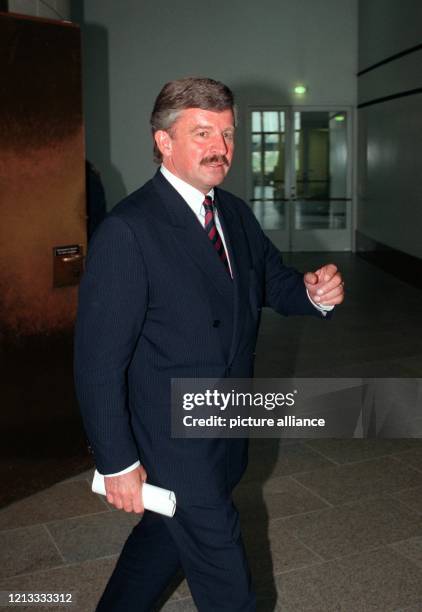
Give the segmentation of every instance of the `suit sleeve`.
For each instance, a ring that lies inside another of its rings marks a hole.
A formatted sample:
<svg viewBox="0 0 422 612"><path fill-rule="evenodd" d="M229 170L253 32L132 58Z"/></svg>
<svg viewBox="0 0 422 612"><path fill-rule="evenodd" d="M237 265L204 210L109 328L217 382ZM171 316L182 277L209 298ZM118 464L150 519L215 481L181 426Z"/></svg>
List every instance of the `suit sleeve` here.
<svg viewBox="0 0 422 612"><path fill-rule="evenodd" d="M261 230L263 236L265 259L265 305L270 307L279 313L285 315L304 315L323 316L321 312L311 303L307 294L303 279L304 275L293 267L284 265L281 253Z"/></svg>
<svg viewBox="0 0 422 612"><path fill-rule="evenodd" d="M93 450L98 471L103 474L117 473L137 461L139 457L131 426L131 417L128 404L127 371L143 326L147 306L148 286L146 271L139 245L131 228L119 217L111 215L100 226L90 246L86 269L81 282L75 340L74 367L76 390L86 432Z"/></svg>
<svg viewBox="0 0 422 612"><path fill-rule="evenodd" d="M252 258L255 267L259 269L260 277L264 279L264 291L263 304L284 315L309 315L323 317L326 316L312 304L308 297L303 279L303 274L294 268L284 265L281 254L262 229L248 205L242 202L244 216Z"/></svg>

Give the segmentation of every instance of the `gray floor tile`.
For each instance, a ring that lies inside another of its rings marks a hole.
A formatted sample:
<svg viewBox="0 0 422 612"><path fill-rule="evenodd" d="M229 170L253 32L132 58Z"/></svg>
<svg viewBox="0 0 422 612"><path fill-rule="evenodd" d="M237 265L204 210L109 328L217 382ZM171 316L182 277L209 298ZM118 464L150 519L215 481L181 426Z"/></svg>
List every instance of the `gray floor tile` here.
<svg viewBox="0 0 422 612"><path fill-rule="evenodd" d="M308 568L282 574L275 578L278 594L277 607L284 612L353 612L362 612L360 608L356 606L356 600L349 583L348 576L339 570L337 563L332 562L313 566Z"/></svg>
<svg viewBox="0 0 422 612"><path fill-rule="evenodd" d="M421 441L412 439L319 439L317 440L308 440L306 444L326 457L340 464L366 460L385 455L388 455L410 449L416 446L420 446Z"/></svg>
<svg viewBox="0 0 422 612"><path fill-rule="evenodd" d="M418 446L420 447L397 454L395 457L406 464L411 466L416 469L422 473L422 447Z"/></svg>
<svg viewBox="0 0 422 612"><path fill-rule="evenodd" d="M191 598L185 600L176 602L168 602L165 606L160 608L160 612L196 612L197 609ZM260 597L258 597L257 604L257 612L277 612L282 610L282 608L277 606L272 598L267 598L263 595Z"/></svg>
<svg viewBox="0 0 422 612"><path fill-rule="evenodd" d="M422 596L422 571L393 551L384 548L356 555L338 561L334 561L302 570L287 573L277 577L279 592L279 604L284 612L392 612L398 608L417 605Z"/></svg>
<svg viewBox="0 0 422 612"><path fill-rule="evenodd" d="M48 528L52 535L57 545L67 562L77 562L112 555L119 553L133 526L139 521L139 517L133 513L117 512L110 512L106 510L103 514L63 520L48 524Z"/></svg>
<svg viewBox="0 0 422 612"><path fill-rule="evenodd" d="M412 560L416 563L422 568L422 537L411 538L411 539L396 543L392 545L392 548L406 557Z"/></svg>
<svg viewBox="0 0 422 612"><path fill-rule="evenodd" d="M393 499L397 499L410 508L422 514L422 486L419 487L408 489L392 494Z"/></svg>
<svg viewBox="0 0 422 612"><path fill-rule="evenodd" d="M194 601L190 598L182 600L176 601L170 601L165 604L161 609L160 607L160 612L197 612L197 608L193 602Z"/></svg>
<svg viewBox="0 0 422 612"><path fill-rule="evenodd" d="M255 583L262 584L268 582L268 578L274 574L306 566L312 565L321 561L320 557L308 549L292 532L285 529L282 521L271 522L262 529L252 522L242 523L242 532L252 573Z"/></svg>
<svg viewBox="0 0 422 612"><path fill-rule="evenodd" d="M254 480L262 482L271 477L277 477L290 475L313 470L332 467L334 463L323 457L311 449L300 443L295 444L290 442L278 445L279 440L273 439L273 445L265 451L258 449L251 449L248 468L242 480L242 483Z"/></svg>
<svg viewBox="0 0 422 612"><path fill-rule="evenodd" d="M74 481L57 485L32 496L12 504L0 512L0 531L6 529L25 526L80 515L103 512L106 508L101 500L91 492L89 485L86 481Z"/></svg>
<svg viewBox="0 0 422 612"><path fill-rule="evenodd" d="M93 612L116 562L116 558L108 558L71 565L60 568L34 573L0 582L0 590L18 590L30 592L67 592L73 595L74 606L58 608L58 610L73 612ZM20 610L31 612L52 612L52 607L35 607L16 608Z"/></svg>
<svg viewBox="0 0 422 612"><path fill-rule="evenodd" d="M33 526L9 531L4 531L0 533L0 579L10 576L45 569L63 564L63 560L46 530L43 526Z"/></svg>
<svg viewBox="0 0 422 612"><path fill-rule="evenodd" d="M176 599L181 599L186 598L190 596L190 590L186 580L184 578L176 590L174 595Z"/></svg>
<svg viewBox="0 0 422 612"><path fill-rule="evenodd" d="M395 610L400 607L418 604L422 599L422 570L393 551L393 555L388 547L382 549L339 560L339 567L348 575L353 592L358 596L364 607L365 612L387 612Z"/></svg>
<svg viewBox="0 0 422 612"><path fill-rule="evenodd" d="M348 555L374 547L395 542L422 535L422 522L419 515L390 498L381 498L369 500L363 500L338 507L281 520L285 528L311 549L326 559Z"/></svg>
<svg viewBox="0 0 422 612"><path fill-rule="evenodd" d="M393 493L401 489L414 487L422 485L422 475L406 464L391 457L385 457L352 464L347 464L321 471L316 471L305 474L295 475L294 479L306 486L312 491L318 494L332 504L338 504L363 497L388 493Z"/></svg>
<svg viewBox="0 0 422 612"><path fill-rule="evenodd" d="M269 520L302 513L327 507L328 504L296 482L289 477L269 478L263 485L255 481L238 486L234 494L234 499L243 520Z"/></svg>

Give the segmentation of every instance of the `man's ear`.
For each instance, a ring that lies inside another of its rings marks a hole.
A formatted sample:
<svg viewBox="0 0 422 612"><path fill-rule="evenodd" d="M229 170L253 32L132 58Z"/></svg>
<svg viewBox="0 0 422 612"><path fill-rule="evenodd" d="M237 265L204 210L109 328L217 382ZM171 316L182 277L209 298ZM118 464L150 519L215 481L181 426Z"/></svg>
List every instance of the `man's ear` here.
<svg viewBox="0 0 422 612"><path fill-rule="evenodd" d="M172 139L170 135L167 131L163 130L157 130L154 135L156 145L164 158L169 157L172 151Z"/></svg>

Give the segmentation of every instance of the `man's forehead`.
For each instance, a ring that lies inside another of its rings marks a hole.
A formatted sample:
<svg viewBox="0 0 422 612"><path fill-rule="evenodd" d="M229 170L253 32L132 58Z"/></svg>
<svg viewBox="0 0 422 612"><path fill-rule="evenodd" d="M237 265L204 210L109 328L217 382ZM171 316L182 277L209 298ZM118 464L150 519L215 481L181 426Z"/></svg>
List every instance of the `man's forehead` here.
<svg viewBox="0 0 422 612"><path fill-rule="evenodd" d="M207 125L211 126L217 124L221 127L223 125L226 127L234 127L234 115L232 109L226 109L222 111L218 111L208 110L194 107L182 110L176 122L176 124L180 121L192 127L196 125L202 126Z"/></svg>

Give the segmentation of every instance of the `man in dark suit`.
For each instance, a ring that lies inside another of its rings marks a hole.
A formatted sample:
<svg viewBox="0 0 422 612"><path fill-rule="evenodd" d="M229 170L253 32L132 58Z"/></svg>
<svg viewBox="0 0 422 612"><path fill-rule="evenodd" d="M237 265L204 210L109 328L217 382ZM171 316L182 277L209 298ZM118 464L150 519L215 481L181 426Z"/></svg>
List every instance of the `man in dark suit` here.
<svg viewBox="0 0 422 612"><path fill-rule="evenodd" d="M129 536L97 611L149 611L176 571L184 569L197 608L202 612L237 612L257 609L239 527L238 515L230 496L247 464L247 441L240 439L172 439L170 427L170 378L246 378L252 376L255 345L262 306L267 305L284 314L324 315L343 300L343 280L332 263L305 275L283 265L281 255L264 234L246 203L217 187L227 175L233 157L235 124L232 93L225 85L210 79L190 78L167 83L158 96L151 118L156 160L162 164L155 177L113 209L93 238L81 287L75 350L76 385L86 430L92 446L98 471L106 476L107 501L128 512L143 512L140 490L148 475L148 482L176 491L177 511L171 520L148 512Z"/></svg>

